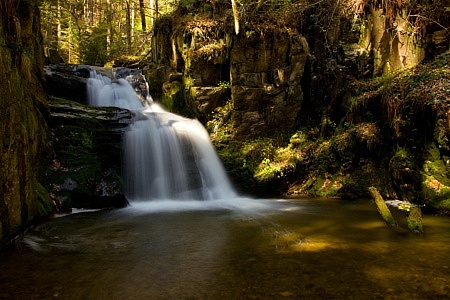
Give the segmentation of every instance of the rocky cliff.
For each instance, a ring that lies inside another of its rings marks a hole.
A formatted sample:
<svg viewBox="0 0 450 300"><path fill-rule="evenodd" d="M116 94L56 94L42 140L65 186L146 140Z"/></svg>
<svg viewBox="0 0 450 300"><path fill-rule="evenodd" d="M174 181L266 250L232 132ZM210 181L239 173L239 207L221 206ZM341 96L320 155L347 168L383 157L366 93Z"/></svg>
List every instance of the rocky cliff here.
<svg viewBox="0 0 450 300"><path fill-rule="evenodd" d="M47 193L40 183L42 172L42 163L45 157L45 152L48 148L48 136L44 117L47 113L47 104L44 90L43 61L43 51L41 47L40 20L36 1L21 1L3 0L0 4L0 74L1 78L0 93L0 137L1 141L0 172L0 245L4 243L31 223L38 219L46 216L52 211L53 207Z"/></svg>
<svg viewBox="0 0 450 300"><path fill-rule="evenodd" d="M424 153L432 152L441 166L448 156L441 143L449 134L441 125L445 103L431 106L430 102L411 96L419 85L432 86L435 79L422 77L423 68L408 74L401 71L438 57L444 66L446 57L438 56L448 50L450 19L439 1L421 5L407 1L333 1L282 3L267 2L243 3L238 15L234 14L228 1L197 1L187 4L181 3L174 13L157 21L154 33L152 65L148 70L153 95L173 111L198 118L206 125L231 175L243 190L263 195L286 193L308 193L316 195L339 195L357 197L367 195L367 186L376 185L386 196L439 206L425 190ZM409 162L405 167L402 151L406 146ZM403 84L400 93L390 85L394 82ZM414 132L414 143L406 137L408 131ZM239 32L234 28L237 20L240 26ZM437 127L441 137L435 136ZM443 178L439 183L447 187ZM385 91L382 95L377 89Z"/></svg>
<svg viewBox="0 0 450 300"><path fill-rule="evenodd" d="M324 1L320 3L298 2L294 4L252 3L243 3L243 11L239 14L241 30L237 35L234 31L234 18L229 1L210 1L202 0L187 4L181 3L173 14L159 19L154 30L152 57L153 64L148 75L151 80L152 94L173 111L197 117L206 124L214 118L214 111L228 102L233 105L229 115L233 123L234 135L237 139L271 136L294 129L300 124L310 121L322 123L324 119L342 117L341 105L347 94L346 82L350 78L362 79L387 74L393 71L412 67L445 51L449 43L448 25L450 21L438 4L422 6L400 1L395 4L379 1L342 2Z"/></svg>

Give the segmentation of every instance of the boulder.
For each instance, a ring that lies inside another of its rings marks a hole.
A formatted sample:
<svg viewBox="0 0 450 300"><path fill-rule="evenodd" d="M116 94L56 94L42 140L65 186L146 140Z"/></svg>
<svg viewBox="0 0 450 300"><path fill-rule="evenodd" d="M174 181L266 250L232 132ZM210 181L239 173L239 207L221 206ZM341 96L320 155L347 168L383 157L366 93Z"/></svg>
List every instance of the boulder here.
<svg viewBox="0 0 450 300"><path fill-rule="evenodd" d="M58 99L51 99L50 104L50 115L48 123L51 131L54 152L52 165L47 171L47 187L58 209L62 212L70 211L72 207L79 208L90 208L123 207L128 203L123 191L121 175L121 142L122 134L132 121L132 115L130 111L111 107L91 107L71 101Z"/></svg>

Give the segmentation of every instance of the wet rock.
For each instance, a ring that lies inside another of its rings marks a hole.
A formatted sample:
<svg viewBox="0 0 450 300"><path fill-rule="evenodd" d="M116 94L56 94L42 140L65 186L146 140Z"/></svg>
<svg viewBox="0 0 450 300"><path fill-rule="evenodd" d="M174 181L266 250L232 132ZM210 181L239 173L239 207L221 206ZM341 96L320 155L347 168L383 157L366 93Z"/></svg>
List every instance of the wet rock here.
<svg viewBox="0 0 450 300"><path fill-rule="evenodd" d="M84 65L57 64L53 65L48 65L44 67L46 82L46 91L48 95L75 101L82 104L88 104L87 85L91 70L96 72L112 79L117 78L122 78L128 81L139 96L143 102L146 100L148 95L148 90L146 80L140 69L114 68L106 68Z"/></svg>
<svg viewBox="0 0 450 300"><path fill-rule="evenodd" d="M90 67L78 65L56 64L58 65L49 65L44 67L46 82L46 93L49 95L79 102L80 103L87 103L86 83L90 75Z"/></svg>
<svg viewBox="0 0 450 300"><path fill-rule="evenodd" d="M38 1L2 1L0 5L1 9L0 18L1 25L0 44L0 76L2 80L0 87L0 214L0 248L11 241L14 236L23 231L30 225L48 217L52 210L52 205L40 183L40 178L45 155L48 151L48 142L45 121L43 117L47 111L43 82L43 50L40 37L40 17Z"/></svg>
<svg viewBox="0 0 450 300"><path fill-rule="evenodd" d="M50 103L50 117L48 122L51 130L54 153L53 163L47 172L47 184L52 193L52 197L56 205L61 212L69 212L72 207L83 208L125 207L128 203L123 191L121 175L121 144L122 134L133 119L130 111L111 107L91 107L67 100L53 99Z"/></svg>

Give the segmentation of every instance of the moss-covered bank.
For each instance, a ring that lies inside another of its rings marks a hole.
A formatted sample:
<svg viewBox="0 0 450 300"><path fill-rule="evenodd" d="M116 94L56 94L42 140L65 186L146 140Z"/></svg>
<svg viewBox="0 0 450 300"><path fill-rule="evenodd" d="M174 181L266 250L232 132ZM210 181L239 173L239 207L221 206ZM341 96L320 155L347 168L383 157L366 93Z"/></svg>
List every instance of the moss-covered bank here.
<svg viewBox="0 0 450 300"><path fill-rule="evenodd" d="M53 207L46 191L40 183L42 172L42 165L48 145L48 135L44 116L48 113L46 99L43 87L43 54L41 42L39 12L35 0L2 0L0 4L0 137L1 144L0 163L0 246L4 245L16 234L38 219L48 216Z"/></svg>
<svg viewBox="0 0 450 300"><path fill-rule="evenodd" d="M449 213L450 145L449 141L450 133L450 52L446 52L427 64L386 76L364 81L353 80L350 86L350 93L342 118L336 122L325 119L318 126L302 128L278 137L240 141L234 141L232 124L226 121L227 112L233 107L223 107L216 110L216 118L208 124L215 129L212 138L231 175L247 187L253 187L253 192L264 195L304 193L321 196L341 196L349 198L367 196L368 187L375 186L385 197L406 200L445 213Z"/></svg>

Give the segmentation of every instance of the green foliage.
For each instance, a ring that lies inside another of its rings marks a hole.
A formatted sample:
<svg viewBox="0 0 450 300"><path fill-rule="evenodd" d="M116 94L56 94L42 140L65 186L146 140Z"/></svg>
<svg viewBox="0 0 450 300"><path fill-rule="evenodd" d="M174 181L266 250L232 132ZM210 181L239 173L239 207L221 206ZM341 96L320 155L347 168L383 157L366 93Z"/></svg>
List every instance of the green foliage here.
<svg viewBox="0 0 450 300"><path fill-rule="evenodd" d="M409 229L413 232L417 233L421 233L423 232L422 213L420 207L416 205L413 205L408 212L407 217L407 225Z"/></svg>
<svg viewBox="0 0 450 300"><path fill-rule="evenodd" d="M43 216L47 216L49 215L54 211L55 207L49 194L48 190L39 183L39 182L35 181L34 184L34 189L38 207L39 213L39 215Z"/></svg>
<svg viewBox="0 0 450 300"><path fill-rule="evenodd" d="M231 83L227 81L219 81L218 86L219 87L223 88L223 89L227 90L231 89Z"/></svg>
<svg viewBox="0 0 450 300"><path fill-rule="evenodd" d="M141 13L136 13L133 19L129 18L133 11L139 10L139 4L138 0L122 1L117 0L103 1L94 1L70 0L64 1L44 0L40 1L41 19L41 26L44 36L44 45L45 49L57 50L66 63L80 63L98 65L102 65L108 61L112 61L125 55L147 55L150 47L150 30L143 31ZM150 11L148 7L144 7L145 22L150 24Z"/></svg>
<svg viewBox="0 0 450 300"><path fill-rule="evenodd" d="M103 66L107 62L109 58L106 50L107 48L107 31L106 24L105 24L92 28L91 32L86 32L83 37L80 41L80 55L81 61L85 64L92 65L96 65Z"/></svg>
<svg viewBox="0 0 450 300"><path fill-rule="evenodd" d="M412 204L402 203L400 205L399 203L398 209L406 212L410 212Z"/></svg>

